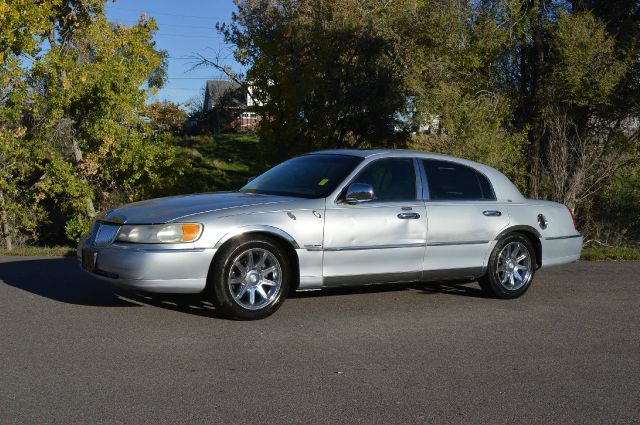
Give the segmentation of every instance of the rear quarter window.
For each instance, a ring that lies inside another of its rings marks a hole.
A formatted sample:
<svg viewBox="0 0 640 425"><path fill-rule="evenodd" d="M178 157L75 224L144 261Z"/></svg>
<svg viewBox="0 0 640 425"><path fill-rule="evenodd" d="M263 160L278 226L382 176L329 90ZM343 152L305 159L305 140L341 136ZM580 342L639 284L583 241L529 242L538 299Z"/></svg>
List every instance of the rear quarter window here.
<svg viewBox="0 0 640 425"><path fill-rule="evenodd" d="M452 162L439 160L426 159L421 161L423 162L426 174L430 200L486 200L495 201L496 199L492 186L489 180L485 175L470 167Z"/></svg>

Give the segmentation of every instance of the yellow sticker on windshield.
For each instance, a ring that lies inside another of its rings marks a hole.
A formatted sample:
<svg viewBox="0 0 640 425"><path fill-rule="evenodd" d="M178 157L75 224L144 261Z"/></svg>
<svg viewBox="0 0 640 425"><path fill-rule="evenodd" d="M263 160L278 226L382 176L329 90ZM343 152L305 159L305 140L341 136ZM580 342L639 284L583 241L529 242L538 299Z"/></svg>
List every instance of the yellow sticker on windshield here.
<svg viewBox="0 0 640 425"><path fill-rule="evenodd" d="M326 179L322 179L318 184L320 186L324 186L328 181L328 179L324 178Z"/></svg>

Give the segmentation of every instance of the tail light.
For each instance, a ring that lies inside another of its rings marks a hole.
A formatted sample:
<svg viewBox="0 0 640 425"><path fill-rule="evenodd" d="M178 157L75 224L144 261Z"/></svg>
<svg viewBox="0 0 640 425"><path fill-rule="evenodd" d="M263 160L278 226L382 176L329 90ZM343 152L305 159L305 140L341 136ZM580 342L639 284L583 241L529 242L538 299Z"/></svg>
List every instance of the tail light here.
<svg viewBox="0 0 640 425"><path fill-rule="evenodd" d="M566 207L572 219L575 231L576 230L578 230L577 228L577 224L575 216L569 207Z"/></svg>

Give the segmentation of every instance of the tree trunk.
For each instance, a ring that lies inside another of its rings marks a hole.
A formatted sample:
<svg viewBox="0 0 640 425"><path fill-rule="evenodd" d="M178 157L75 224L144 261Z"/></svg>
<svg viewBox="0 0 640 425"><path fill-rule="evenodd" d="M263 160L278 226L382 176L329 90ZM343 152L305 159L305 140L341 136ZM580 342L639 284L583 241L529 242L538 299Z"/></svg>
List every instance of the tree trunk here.
<svg viewBox="0 0 640 425"><path fill-rule="evenodd" d="M72 141L72 151L74 159L74 163L77 165L83 161L83 155L78 142L75 136ZM87 207L87 212L92 219L96 215L95 207L93 201L90 196L85 199Z"/></svg>
<svg viewBox="0 0 640 425"><path fill-rule="evenodd" d="M11 232L11 225L8 220L8 217L6 212L3 208L0 212L0 229L2 232L2 237L4 241L5 247L10 252L13 248ZM0 188L0 205L4 205L4 195L2 190Z"/></svg>
<svg viewBox="0 0 640 425"><path fill-rule="evenodd" d="M533 42L530 48L528 56L530 73L529 78L530 89L527 102L527 120L530 126L528 134L529 146L530 176L528 188L528 195L533 198L541 197L541 171L544 161L544 134L542 120L541 90L542 80L544 75L545 49L543 34L544 20L544 15L546 8L546 0L530 0L531 10L534 14L531 22Z"/></svg>

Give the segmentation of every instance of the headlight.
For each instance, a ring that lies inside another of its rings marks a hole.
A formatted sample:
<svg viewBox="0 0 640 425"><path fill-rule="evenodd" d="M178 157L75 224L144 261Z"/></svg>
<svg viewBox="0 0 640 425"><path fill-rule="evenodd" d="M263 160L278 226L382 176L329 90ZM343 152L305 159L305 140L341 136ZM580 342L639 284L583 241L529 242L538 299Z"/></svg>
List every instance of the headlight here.
<svg viewBox="0 0 640 425"><path fill-rule="evenodd" d="M170 223L172 224L148 225L125 225L121 226L115 241L134 243L183 243L192 242L198 239L202 233L203 225L196 223L185 223L179 224Z"/></svg>

